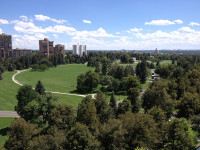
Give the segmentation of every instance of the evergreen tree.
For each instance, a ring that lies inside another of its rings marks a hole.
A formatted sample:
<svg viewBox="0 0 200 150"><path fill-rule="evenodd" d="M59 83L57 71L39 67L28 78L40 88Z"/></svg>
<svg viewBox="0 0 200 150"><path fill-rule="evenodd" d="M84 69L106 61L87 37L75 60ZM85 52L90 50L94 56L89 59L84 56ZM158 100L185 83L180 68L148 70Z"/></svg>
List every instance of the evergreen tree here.
<svg viewBox="0 0 200 150"><path fill-rule="evenodd" d="M146 63L147 62L143 61L142 62L137 64L136 69L136 75L140 78L140 82L143 84L145 84L147 75L147 70Z"/></svg>
<svg viewBox="0 0 200 150"><path fill-rule="evenodd" d="M0 80L4 79L2 77L1 69L0 71Z"/></svg>
<svg viewBox="0 0 200 150"><path fill-rule="evenodd" d="M95 72L100 73L100 63L98 61L95 65Z"/></svg>
<svg viewBox="0 0 200 150"><path fill-rule="evenodd" d="M39 93L41 95L45 95L45 89L41 81L39 80L37 84L36 83L35 91Z"/></svg>
<svg viewBox="0 0 200 150"><path fill-rule="evenodd" d="M110 106L115 109L116 109L116 101L114 93L114 91L112 91L112 93L110 101Z"/></svg>

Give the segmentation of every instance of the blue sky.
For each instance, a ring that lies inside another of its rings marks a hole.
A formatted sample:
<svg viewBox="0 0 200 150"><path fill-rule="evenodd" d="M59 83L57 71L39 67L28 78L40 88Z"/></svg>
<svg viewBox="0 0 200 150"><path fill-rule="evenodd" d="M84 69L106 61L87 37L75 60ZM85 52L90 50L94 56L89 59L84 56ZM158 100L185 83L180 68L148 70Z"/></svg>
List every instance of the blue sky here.
<svg viewBox="0 0 200 150"><path fill-rule="evenodd" d="M70 49L74 43L86 44L88 49L97 50L118 50L125 49L129 50L160 49L200 49L200 0L55 0L48 1L46 0L0 0L0 32L13 35L13 48L25 48L38 49L38 40L42 39L46 37L55 42L53 44L65 44L66 49Z"/></svg>

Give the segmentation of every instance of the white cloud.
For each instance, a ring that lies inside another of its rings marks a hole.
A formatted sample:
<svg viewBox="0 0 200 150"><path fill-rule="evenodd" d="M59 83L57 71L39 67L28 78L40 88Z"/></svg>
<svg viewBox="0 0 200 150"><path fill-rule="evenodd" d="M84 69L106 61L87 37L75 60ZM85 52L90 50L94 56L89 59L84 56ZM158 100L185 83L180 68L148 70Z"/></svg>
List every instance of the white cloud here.
<svg viewBox="0 0 200 150"><path fill-rule="evenodd" d="M7 20L1 19L0 20L0 24L9 24L9 22Z"/></svg>
<svg viewBox="0 0 200 150"><path fill-rule="evenodd" d="M83 20L83 23L86 23L91 24L92 22L88 20Z"/></svg>
<svg viewBox="0 0 200 150"><path fill-rule="evenodd" d="M195 33L195 30L192 29L188 27L183 27L179 29L178 30L178 31L185 32L190 32Z"/></svg>
<svg viewBox="0 0 200 150"><path fill-rule="evenodd" d="M115 33L119 35L120 33L121 32L117 32Z"/></svg>
<svg viewBox="0 0 200 150"><path fill-rule="evenodd" d="M189 25L192 26L200 26L200 23L192 22L191 21Z"/></svg>
<svg viewBox="0 0 200 150"><path fill-rule="evenodd" d="M21 18L19 19L22 19L22 21L28 21L28 17L23 15L19 17Z"/></svg>
<svg viewBox="0 0 200 150"><path fill-rule="evenodd" d="M177 24L181 24L184 22L181 20L176 20L172 21L166 20L153 20L150 22L145 22L145 25L170 25Z"/></svg>
<svg viewBox="0 0 200 150"><path fill-rule="evenodd" d="M0 34L4 32L2 30L0 27Z"/></svg>
<svg viewBox="0 0 200 150"><path fill-rule="evenodd" d="M181 20L174 20L173 22L178 24L182 24L184 22Z"/></svg>
<svg viewBox="0 0 200 150"><path fill-rule="evenodd" d="M52 18L51 18L47 16L41 15L35 15L35 20L42 21L47 21L48 20L61 24L65 22L67 22L67 20L59 20Z"/></svg>
<svg viewBox="0 0 200 150"><path fill-rule="evenodd" d="M139 32L143 30L142 28L134 28L127 31L129 33L135 32Z"/></svg>
<svg viewBox="0 0 200 150"><path fill-rule="evenodd" d="M58 38L58 35L57 34L53 34L54 38Z"/></svg>

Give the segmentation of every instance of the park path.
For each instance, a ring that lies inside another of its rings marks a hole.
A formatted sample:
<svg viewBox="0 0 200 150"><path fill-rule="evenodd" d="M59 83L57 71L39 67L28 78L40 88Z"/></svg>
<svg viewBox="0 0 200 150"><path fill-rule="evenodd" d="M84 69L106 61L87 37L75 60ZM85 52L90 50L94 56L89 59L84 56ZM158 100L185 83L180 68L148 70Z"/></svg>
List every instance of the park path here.
<svg viewBox="0 0 200 150"><path fill-rule="evenodd" d="M76 96L85 97L89 95L91 95L93 99L95 98L95 94L97 93L85 95L78 94L66 93L54 91L45 91L48 92L55 94L65 95ZM25 69L27 70L23 70L21 71L17 70L17 74L16 72L12 77L12 81L17 84L21 86L23 86L23 84L22 84L14 78L16 77L14 76L18 75L18 74L28 70L31 70L29 69Z"/></svg>
<svg viewBox="0 0 200 150"><path fill-rule="evenodd" d="M18 112L12 111L0 111L0 117L12 117L16 118L17 117L21 117L16 113Z"/></svg>
<svg viewBox="0 0 200 150"><path fill-rule="evenodd" d="M55 94L66 95L74 96L85 97L89 95L93 96L92 97L92 99L96 99L95 98L96 93L86 95L76 94L69 93L65 93L54 91L45 91L48 92ZM18 112L13 111L0 111L0 117L18 117L20 116L16 113ZM17 84L21 86L23 86L23 84L22 84L18 81L15 79L16 75L17 75L25 71L29 70L31 69L28 69L24 70L20 70L22 71L17 70L17 74L16 72L12 77L12 81Z"/></svg>

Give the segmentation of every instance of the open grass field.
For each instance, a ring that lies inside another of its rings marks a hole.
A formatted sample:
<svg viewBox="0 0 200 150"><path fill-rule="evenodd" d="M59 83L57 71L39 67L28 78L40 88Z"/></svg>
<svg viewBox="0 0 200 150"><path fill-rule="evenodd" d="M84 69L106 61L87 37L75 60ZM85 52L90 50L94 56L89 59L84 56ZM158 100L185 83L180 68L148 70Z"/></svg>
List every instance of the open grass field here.
<svg viewBox="0 0 200 150"><path fill-rule="evenodd" d="M14 109L14 105L15 107L17 103L16 96L18 89L20 86L16 84L12 81L12 77L16 72L17 71L9 72L7 71L2 74L3 80L0 80L0 110L9 110L13 111Z"/></svg>
<svg viewBox="0 0 200 150"><path fill-rule="evenodd" d="M35 71L29 70L21 73L16 76L16 80L23 84L29 84L35 87L39 79L43 84L47 91L53 91L67 93L76 93L77 77L78 75L87 71L88 70L94 70L94 68L90 67L85 66L87 65L79 64L69 64L67 65L62 65L58 66L55 68L49 68L48 70L44 71Z"/></svg>
<svg viewBox="0 0 200 150"><path fill-rule="evenodd" d="M0 117L0 147L2 148L3 147L5 143L8 138L7 134L8 128L13 120L15 119L13 118L8 118Z"/></svg>

